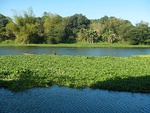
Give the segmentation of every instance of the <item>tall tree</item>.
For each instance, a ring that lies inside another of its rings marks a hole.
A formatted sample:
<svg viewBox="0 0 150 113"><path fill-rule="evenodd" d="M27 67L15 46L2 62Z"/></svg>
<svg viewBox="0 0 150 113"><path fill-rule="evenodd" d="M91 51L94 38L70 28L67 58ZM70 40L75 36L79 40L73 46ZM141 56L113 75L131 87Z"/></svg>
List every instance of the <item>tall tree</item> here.
<svg viewBox="0 0 150 113"><path fill-rule="evenodd" d="M1 42L9 38L6 31L6 25L8 24L9 20L9 18L1 14L0 15L0 42Z"/></svg>
<svg viewBox="0 0 150 113"><path fill-rule="evenodd" d="M66 30L68 34L66 35L71 36L73 36L75 39L77 37L77 33L80 32L81 29L85 28L85 29L89 27L90 21L87 17L81 14L75 14L75 15L68 17L65 19L66 29Z"/></svg>
<svg viewBox="0 0 150 113"><path fill-rule="evenodd" d="M15 35L16 37L16 42L19 43L27 44L28 43L38 43L39 37L37 34L38 34L38 27L39 27L37 22L36 21L36 17L34 16L32 8L31 8L27 11L29 12L25 12L24 10L23 15L24 16L20 15L14 15L14 22L10 22L7 27L7 29L11 30Z"/></svg>
<svg viewBox="0 0 150 113"><path fill-rule="evenodd" d="M64 26L63 18L60 16L56 14L47 13L45 12L43 16L44 20L44 30L46 43L59 43L64 42L66 41L65 37L66 39L65 24Z"/></svg>
<svg viewBox="0 0 150 113"><path fill-rule="evenodd" d="M112 40L108 41L107 39L107 42L112 42L110 43L116 42L120 40L119 37L120 39L119 29L118 29L122 24L123 26L124 21L121 19L119 19L115 17L109 17L109 18L106 16L102 18L101 17L100 21L102 25L103 23L101 33L103 37L103 38L107 38L104 36L108 35L108 38ZM113 41L112 39L113 37Z"/></svg>
<svg viewBox="0 0 150 113"><path fill-rule="evenodd" d="M141 22L136 25L136 26L129 30L128 34L127 35L128 39L131 45L132 44L136 45L141 44L150 44L150 28L148 23L144 22Z"/></svg>
<svg viewBox="0 0 150 113"><path fill-rule="evenodd" d="M119 36L120 37L118 37L120 42L127 43L128 43L128 37L129 33L128 33L130 30L131 29L134 27L130 21L126 20L124 20L122 24L117 28Z"/></svg>

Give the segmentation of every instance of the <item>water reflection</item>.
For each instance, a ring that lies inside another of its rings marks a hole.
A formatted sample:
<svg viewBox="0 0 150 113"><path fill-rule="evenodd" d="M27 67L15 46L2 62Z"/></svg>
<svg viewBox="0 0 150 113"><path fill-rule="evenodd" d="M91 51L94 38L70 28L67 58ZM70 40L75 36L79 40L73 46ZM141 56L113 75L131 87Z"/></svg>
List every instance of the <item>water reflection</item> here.
<svg viewBox="0 0 150 113"><path fill-rule="evenodd" d="M103 90L92 90L88 88L82 90L67 88L65 87L53 86L49 88L38 88L32 89L22 92L12 92L5 89L0 89L0 112L3 113L9 113L28 112L35 113L33 112L42 113L72 113L110 113L108 112L114 113L118 113L122 112L127 113L148 113L150 110L150 94L131 93L119 92L115 92Z"/></svg>
<svg viewBox="0 0 150 113"><path fill-rule="evenodd" d="M54 50L57 54L62 55L81 55L98 56L126 56L137 55L150 54L150 48L74 48L58 47L0 47L0 55L18 55L26 53L27 54L52 54Z"/></svg>

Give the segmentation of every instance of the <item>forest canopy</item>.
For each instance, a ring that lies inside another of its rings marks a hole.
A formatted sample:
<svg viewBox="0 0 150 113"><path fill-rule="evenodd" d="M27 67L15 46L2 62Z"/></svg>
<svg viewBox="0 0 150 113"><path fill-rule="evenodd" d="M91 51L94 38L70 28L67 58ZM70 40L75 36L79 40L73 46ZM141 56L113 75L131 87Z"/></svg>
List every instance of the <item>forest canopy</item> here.
<svg viewBox="0 0 150 113"><path fill-rule="evenodd" d="M46 12L43 13L42 17L35 17L35 16L31 7L27 12L23 11L21 15L15 14L14 15L13 19L2 14L0 14L0 43L9 43L30 44L48 44L69 43L75 43L79 41L81 41L91 43L99 43L103 42L108 43L119 43L137 45L149 45L150 43L150 27L148 22L140 21L142 22L138 23L134 26L129 20L125 20L111 16L112 17L105 16L99 19L91 19L93 20L88 19L85 15L81 14L75 14L71 16L66 17L62 17L59 15Z"/></svg>

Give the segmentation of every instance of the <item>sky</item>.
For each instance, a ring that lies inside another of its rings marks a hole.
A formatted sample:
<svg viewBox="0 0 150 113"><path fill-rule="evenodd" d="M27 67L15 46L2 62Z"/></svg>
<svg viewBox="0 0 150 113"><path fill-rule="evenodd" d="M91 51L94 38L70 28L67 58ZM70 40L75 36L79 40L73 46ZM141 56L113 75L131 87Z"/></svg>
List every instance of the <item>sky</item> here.
<svg viewBox="0 0 150 113"><path fill-rule="evenodd" d="M114 16L121 19L128 20L134 25L139 22L144 21L150 23L150 0L0 0L0 13L6 16L13 18L14 12L14 10L18 12L17 13L21 14L23 10L24 11L28 11L28 10L31 6L36 17L42 17L43 13L46 12L50 12L54 14L58 14L63 17L71 16L75 14L81 14L85 15L88 19L99 19L104 16L107 15L108 17L113 16Z"/></svg>

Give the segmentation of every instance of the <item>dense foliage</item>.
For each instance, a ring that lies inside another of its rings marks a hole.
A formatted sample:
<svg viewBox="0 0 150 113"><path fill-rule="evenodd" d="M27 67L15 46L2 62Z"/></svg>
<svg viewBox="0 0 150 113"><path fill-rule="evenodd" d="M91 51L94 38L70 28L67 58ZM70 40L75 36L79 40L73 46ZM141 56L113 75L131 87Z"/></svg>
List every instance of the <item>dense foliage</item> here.
<svg viewBox="0 0 150 113"><path fill-rule="evenodd" d="M15 14L13 20L1 14L0 15L0 42L7 43L21 43L26 44L37 43L35 44L41 43L41 44L45 43L49 44L49 43L53 44L62 43L74 43L80 41L86 41L90 43L97 43L101 42L114 43L121 43L137 45L140 44L144 44L149 45L150 43L150 30L149 23L142 21L134 26L132 24L130 21L121 19L120 18L112 17L105 16L99 19L90 20L85 16L81 14L75 14L71 16L67 17L63 17L59 16L61 15L44 12L42 17L35 17L35 16L31 7L28 11L29 12L24 11L22 15Z"/></svg>
<svg viewBox="0 0 150 113"><path fill-rule="evenodd" d="M50 86L54 84L61 85L69 87L78 88L82 88L86 87L106 89L122 91L143 92L150 92L150 56L142 57L138 56L128 57L101 57L79 56L67 56L47 55L20 55L16 56L0 56L0 87L4 87L16 91L24 90L29 88L36 87L46 87Z"/></svg>

